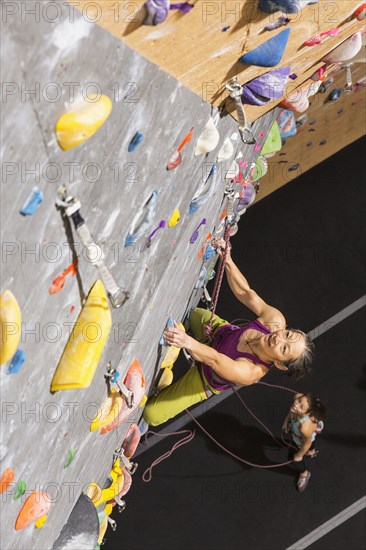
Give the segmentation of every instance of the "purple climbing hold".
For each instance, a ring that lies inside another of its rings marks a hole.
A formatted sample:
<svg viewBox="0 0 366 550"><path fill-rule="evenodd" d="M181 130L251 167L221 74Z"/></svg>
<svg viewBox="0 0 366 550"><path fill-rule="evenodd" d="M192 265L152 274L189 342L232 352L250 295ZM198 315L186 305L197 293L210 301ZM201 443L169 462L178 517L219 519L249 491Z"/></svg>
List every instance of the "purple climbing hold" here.
<svg viewBox="0 0 366 550"><path fill-rule="evenodd" d="M194 244L198 238L199 234L199 230L201 226L206 225L206 220L204 217L193 233L190 239L190 244Z"/></svg>
<svg viewBox="0 0 366 550"><path fill-rule="evenodd" d="M321 140L319 144L322 145L326 144L328 142L326 140L322 140L322 142Z"/></svg>
<svg viewBox="0 0 366 550"><path fill-rule="evenodd" d="M231 26L227 26L225 27L220 31L222 32L226 32L230 27Z"/></svg>
<svg viewBox="0 0 366 550"><path fill-rule="evenodd" d="M293 73L289 75L289 78L293 80L296 80L298 77L299 76L295 73Z"/></svg>
<svg viewBox="0 0 366 550"><path fill-rule="evenodd" d="M147 0L145 4L146 12L147 10L147 15L144 21L144 25L156 25L160 24L165 21L168 15L169 11L170 4L170 0Z"/></svg>
<svg viewBox="0 0 366 550"><path fill-rule="evenodd" d="M180 2L182 3L172 4L170 6L170 10L179 10L184 14L185 14L189 13L192 8L194 8L194 5L190 4L187 2Z"/></svg>
<svg viewBox="0 0 366 550"><path fill-rule="evenodd" d="M288 171L294 171L296 170L301 166L297 163L292 165L288 168Z"/></svg>
<svg viewBox="0 0 366 550"><path fill-rule="evenodd" d="M260 106L265 105L271 100L280 98L284 95L284 90L290 71L290 67L282 67L264 74L243 85L241 98L243 103Z"/></svg>

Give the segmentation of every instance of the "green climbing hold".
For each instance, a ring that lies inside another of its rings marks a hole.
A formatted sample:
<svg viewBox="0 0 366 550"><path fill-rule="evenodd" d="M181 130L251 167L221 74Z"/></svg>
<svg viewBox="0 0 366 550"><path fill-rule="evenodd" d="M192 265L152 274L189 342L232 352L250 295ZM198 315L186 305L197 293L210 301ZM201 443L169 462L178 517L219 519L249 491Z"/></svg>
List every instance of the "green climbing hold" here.
<svg viewBox="0 0 366 550"><path fill-rule="evenodd" d="M268 164L267 160L264 156L260 155L259 155L254 163L251 164L249 175L249 181L252 183L257 181L261 178L264 177L267 172L268 168Z"/></svg>
<svg viewBox="0 0 366 550"><path fill-rule="evenodd" d="M26 490L26 482L23 480L19 482L16 488L14 493L13 498L14 501L21 497L25 492Z"/></svg>
<svg viewBox="0 0 366 550"><path fill-rule="evenodd" d="M64 465L64 469L68 467L71 463L73 460L75 456L75 452L72 448L69 452L68 456Z"/></svg>
<svg viewBox="0 0 366 550"><path fill-rule="evenodd" d="M271 157L277 152L281 150L282 146L281 137L279 127L277 121L274 122L271 128L264 144L260 153L263 156L267 157Z"/></svg>

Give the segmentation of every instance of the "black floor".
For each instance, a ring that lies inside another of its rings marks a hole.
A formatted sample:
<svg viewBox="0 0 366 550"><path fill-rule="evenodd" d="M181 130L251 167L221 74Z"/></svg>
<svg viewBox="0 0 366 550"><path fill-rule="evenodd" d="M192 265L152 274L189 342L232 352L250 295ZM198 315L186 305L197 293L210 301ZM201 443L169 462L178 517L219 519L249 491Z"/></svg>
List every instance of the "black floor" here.
<svg viewBox="0 0 366 550"><path fill-rule="evenodd" d="M243 465L220 450L199 430L194 440L154 469L152 482L146 484L140 479L144 468L174 444L171 437L139 456L139 466L130 493L126 496L127 508L123 514L113 513L119 527L115 533L108 529L105 549L128 548L132 550L250 550L285 549L365 495L365 392L366 388L365 341L365 307L316 338L316 355L312 374L302 382L294 383L279 372L268 375L265 381L315 393L327 404L329 412L324 432L318 439L319 457L310 463L312 477L306 491L301 495L296 492L294 472L288 467L263 470ZM234 258L254 289L269 303L279 308L285 315L290 326L311 330L365 294L365 177L363 166L365 143L360 140L251 208L242 218L239 233L232 240ZM287 455L244 410L233 394L200 418L202 423L223 445L249 461L260 464L273 464L287 461ZM241 390L240 394L257 415L278 435L291 398L288 392L257 385ZM361 550L366 545L365 514L361 512L310 546L315 550ZM224 283L217 313L229 320L251 316L234 298Z"/></svg>

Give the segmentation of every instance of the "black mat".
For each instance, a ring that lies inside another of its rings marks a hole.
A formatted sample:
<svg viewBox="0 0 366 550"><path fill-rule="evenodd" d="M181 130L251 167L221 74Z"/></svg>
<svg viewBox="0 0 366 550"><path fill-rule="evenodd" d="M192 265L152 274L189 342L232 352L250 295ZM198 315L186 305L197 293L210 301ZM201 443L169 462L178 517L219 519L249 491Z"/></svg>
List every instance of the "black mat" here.
<svg viewBox="0 0 366 550"><path fill-rule="evenodd" d="M280 373L270 373L265 381L316 393L328 405L329 415L324 432L318 439L319 457L310 462L312 477L306 491L300 495L295 489L295 475L290 467L262 470L243 465L221 451L199 431L191 444L180 449L169 459L154 469L151 484L141 482L141 472L171 446L177 438L168 438L139 457L140 466L127 499L127 509L122 515L114 514L119 526L115 533L108 531L105 550L123 547L133 550L242 550L285 549L365 495L365 392L366 388L365 343L365 307L318 338L313 373L304 381L296 384ZM269 303L279 308L292 326L311 330L365 294L365 189L362 174L364 143L360 140L248 210L241 222L239 234L233 238L233 256L255 290ZM239 455L257 464L275 464L287 460L287 450L278 447L268 434L252 420L234 395L201 417L202 424L223 444ZM258 386L241 389L240 394L259 417L278 435L291 398L288 392ZM361 550L365 544L362 512L315 543L313 549L336 549ZM235 300L224 285L217 313L228 319L247 316L247 312Z"/></svg>

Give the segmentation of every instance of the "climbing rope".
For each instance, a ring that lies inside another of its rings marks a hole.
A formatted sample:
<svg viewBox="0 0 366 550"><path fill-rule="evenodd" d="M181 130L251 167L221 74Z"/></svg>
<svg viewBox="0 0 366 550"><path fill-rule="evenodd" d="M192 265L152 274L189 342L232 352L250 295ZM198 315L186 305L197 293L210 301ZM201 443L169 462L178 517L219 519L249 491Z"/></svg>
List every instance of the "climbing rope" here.
<svg viewBox="0 0 366 550"><path fill-rule="evenodd" d="M278 464L270 465L261 465L249 462L226 448L215 439L198 421L187 408L186 411L192 419L200 428L214 443L231 456L240 462L253 467L264 469L276 468L284 466L294 462L291 460Z"/></svg>
<svg viewBox="0 0 366 550"><path fill-rule="evenodd" d="M148 431L145 435L145 441L147 441L147 437L149 434L161 437L175 435L188 434L173 445L171 449L153 461L153 462L144 472L141 479L146 483L151 481L152 477L152 469L161 462L170 457L175 450L194 439L195 431L190 429L180 431L162 434L151 431ZM240 457L225 447L216 440L201 424L187 408L185 411L192 419L196 424L214 443L228 454L240 462L253 467L264 469L270 469L285 466L291 464L294 460L289 460L280 464L265 465L255 464ZM235 388L231 388L246 409L257 422L266 430L276 443L277 445L295 449L297 448L290 443L284 440L282 431L281 438L281 442L276 438L272 432L251 410L239 394ZM284 386L266 383L264 382L257 382L260 384L288 391L292 393L298 393Z"/></svg>
<svg viewBox="0 0 366 550"><path fill-rule="evenodd" d="M168 433L162 434L149 430L145 435L145 441L147 441L147 437L149 434L161 437L176 435L178 435L186 433L187 435L174 444L172 448L168 451L153 461L153 462L144 472L142 476L142 480L147 483L151 481L152 477L152 469L161 462L165 460L171 456L173 452L183 445L190 442L194 438L195 434L195 430L190 430L188 429L175 432Z"/></svg>

